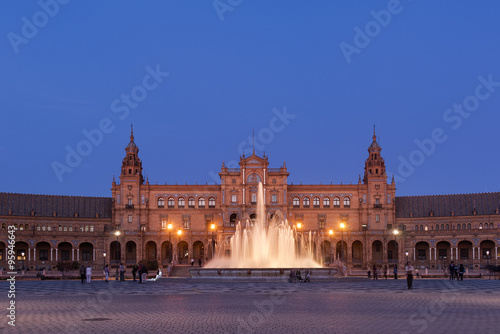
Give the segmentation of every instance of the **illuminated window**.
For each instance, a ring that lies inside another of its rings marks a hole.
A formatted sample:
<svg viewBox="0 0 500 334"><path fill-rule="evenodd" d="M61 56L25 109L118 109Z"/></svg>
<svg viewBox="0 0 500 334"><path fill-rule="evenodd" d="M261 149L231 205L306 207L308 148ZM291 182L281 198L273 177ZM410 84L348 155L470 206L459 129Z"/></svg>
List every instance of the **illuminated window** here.
<svg viewBox="0 0 500 334"><path fill-rule="evenodd" d="M188 200L188 207L191 208L195 208L195 199L192 197L191 196Z"/></svg>
<svg viewBox="0 0 500 334"><path fill-rule="evenodd" d="M310 199L308 197L304 197L303 202L303 207L309 207L310 203Z"/></svg>
<svg viewBox="0 0 500 334"><path fill-rule="evenodd" d="M337 208L340 207L340 198L338 197L334 197L333 202L333 206Z"/></svg>
<svg viewBox="0 0 500 334"><path fill-rule="evenodd" d="M185 199L183 198L179 198L178 203L178 207L180 208L184 208L185 206Z"/></svg>
<svg viewBox="0 0 500 334"><path fill-rule="evenodd" d="M171 198L168 198L168 208L174 208L175 206L175 201L173 197L169 197Z"/></svg>
<svg viewBox="0 0 500 334"><path fill-rule="evenodd" d="M293 206L297 208L300 207L300 201L299 197L294 197L293 200Z"/></svg>
<svg viewBox="0 0 500 334"><path fill-rule="evenodd" d="M161 198L158 198L157 202L158 208L164 208L165 202L163 197L159 197Z"/></svg>
<svg viewBox="0 0 500 334"><path fill-rule="evenodd" d="M343 202L343 206L346 207L350 207L350 198L346 196L345 198L344 196Z"/></svg>
<svg viewBox="0 0 500 334"><path fill-rule="evenodd" d="M209 201L209 208L215 208L215 199L214 197L210 197L208 203Z"/></svg>
<svg viewBox="0 0 500 334"><path fill-rule="evenodd" d="M313 205L315 208L319 208L320 204L320 200L319 197L314 197L313 200Z"/></svg>
<svg viewBox="0 0 500 334"><path fill-rule="evenodd" d="M323 200L323 207L330 207L330 199L329 197L325 197Z"/></svg>
<svg viewBox="0 0 500 334"><path fill-rule="evenodd" d="M205 208L205 198L201 197L203 198L199 198L198 201L198 207L201 208Z"/></svg>

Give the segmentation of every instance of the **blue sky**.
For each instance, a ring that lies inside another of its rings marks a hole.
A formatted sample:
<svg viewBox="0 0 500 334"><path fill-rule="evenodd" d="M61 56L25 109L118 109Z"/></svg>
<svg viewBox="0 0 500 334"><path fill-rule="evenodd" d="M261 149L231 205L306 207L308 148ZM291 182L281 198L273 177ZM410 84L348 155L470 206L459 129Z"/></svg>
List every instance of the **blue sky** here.
<svg viewBox="0 0 500 334"><path fill-rule="evenodd" d="M203 1L66 1L7 1L0 13L0 102L1 112L0 135L1 171L0 192L109 196L113 174L118 177L132 122L145 173L152 183L213 183L223 161L230 165L239 159L242 148L251 153L250 137L255 130L258 155L268 154L271 167L279 167L286 160L290 183L356 183L363 170L375 123L388 171L396 176L397 196L500 191L498 136L500 93L500 46L495 35L500 29L500 4L496 1L357 1L249 1L231 0ZM67 161L68 150L81 153L80 158ZM93 134L93 144L83 132Z"/></svg>

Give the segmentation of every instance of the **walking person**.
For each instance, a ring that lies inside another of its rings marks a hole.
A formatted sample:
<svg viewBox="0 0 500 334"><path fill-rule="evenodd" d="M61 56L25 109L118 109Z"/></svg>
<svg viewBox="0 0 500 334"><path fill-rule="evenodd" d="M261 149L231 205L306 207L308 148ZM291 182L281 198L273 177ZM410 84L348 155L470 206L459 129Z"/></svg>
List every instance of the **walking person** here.
<svg viewBox="0 0 500 334"><path fill-rule="evenodd" d="M109 277L109 269L108 264L106 264L104 269L105 281L106 282L110 282L108 281Z"/></svg>
<svg viewBox="0 0 500 334"><path fill-rule="evenodd" d="M407 264L405 268L407 279L407 283L408 289L412 289L413 278L413 274L414 268L409 261Z"/></svg>
<svg viewBox="0 0 500 334"><path fill-rule="evenodd" d="M134 282L136 281L137 265L134 265L132 269L133 280Z"/></svg>
<svg viewBox="0 0 500 334"><path fill-rule="evenodd" d="M81 264L80 271L81 283L84 284L86 271L84 266L82 265Z"/></svg>
<svg viewBox="0 0 500 334"><path fill-rule="evenodd" d="M386 265L384 265L384 277L387 281L388 275L388 266Z"/></svg>
<svg viewBox="0 0 500 334"><path fill-rule="evenodd" d="M120 277L120 281L125 281L124 277L125 271L125 269L122 263L121 262L119 267Z"/></svg>
<svg viewBox="0 0 500 334"><path fill-rule="evenodd" d="M143 265L141 261L140 260L139 264L137 272L138 272L139 278L139 283L142 283L142 279Z"/></svg>
<svg viewBox="0 0 500 334"><path fill-rule="evenodd" d="M86 269L86 282L89 283L91 282L92 270L92 269L89 265Z"/></svg>

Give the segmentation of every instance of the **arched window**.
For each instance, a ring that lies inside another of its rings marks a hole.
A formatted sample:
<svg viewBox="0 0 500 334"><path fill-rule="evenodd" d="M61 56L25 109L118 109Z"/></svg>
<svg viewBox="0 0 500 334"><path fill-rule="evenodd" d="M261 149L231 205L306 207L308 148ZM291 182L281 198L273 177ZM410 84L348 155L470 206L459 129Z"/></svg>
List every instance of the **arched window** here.
<svg viewBox="0 0 500 334"><path fill-rule="evenodd" d="M483 225L481 222L479 225L479 229L483 229Z"/></svg>
<svg viewBox="0 0 500 334"><path fill-rule="evenodd" d="M293 206L296 208L300 207L300 201L299 197L294 197L293 200Z"/></svg>
<svg viewBox="0 0 500 334"><path fill-rule="evenodd" d="M205 198L202 197L198 199L198 207L201 208L205 208Z"/></svg>
<svg viewBox="0 0 500 334"><path fill-rule="evenodd" d="M257 200L257 196L256 193L251 193L251 204L256 204Z"/></svg>
<svg viewBox="0 0 500 334"><path fill-rule="evenodd" d="M471 225L469 222L467 225L467 229L470 230L471 229Z"/></svg>
<svg viewBox="0 0 500 334"><path fill-rule="evenodd" d="M323 200L323 207L330 207L330 199L329 197L325 197Z"/></svg>
<svg viewBox="0 0 500 334"><path fill-rule="evenodd" d="M461 225L459 224L457 224L457 230L460 230L461 229Z"/></svg>
<svg viewBox="0 0 500 334"><path fill-rule="evenodd" d="M415 231L418 231L419 230L419 226L417 225L415 225Z"/></svg>
<svg viewBox="0 0 500 334"><path fill-rule="evenodd" d="M490 227L489 225L490 229L493 229L493 223L490 223Z"/></svg>
<svg viewBox="0 0 500 334"><path fill-rule="evenodd" d="M20 224L19 229L20 231L24 230L24 225L22 224Z"/></svg>
<svg viewBox="0 0 500 334"><path fill-rule="evenodd" d="M52 228L49 224L47 227L47 231L51 231L52 229Z"/></svg>
<svg viewBox="0 0 500 334"><path fill-rule="evenodd" d="M29 230L29 228L28 224L25 224L25 230Z"/></svg>
<svg viewBox="0 0 500 334"><path fill-rule="evenodd" d="M439 230L439 224L436 224L436 230Z"/></svg>
<svg viewBox="0 0 500 334"><path fill-rule="evenodd" d="M424 229L423 225L420 225L420 231L423 231Z"/></svg>
<svg viewBox="0 0 500 334"><path fill-rule="evenodd" d="M310 203L310 201L309 197L304 197L303 202L303 207L309 207Z"/></svg>
<svg viewBox="0 0 500 334"><path fill-rule="evenodd" d="M403 231L406 231L406 225L403 225L402 228Z"/></svg>
<svg viewBox="0 0 500 334"><path fill-rule="evenodd" d="M175 201L173 197L169 197L171 198L168 198L168 208L174 208L175 206Z"/></svg>
<svg viewBox="0 0 500 334"><path fill-rule="evenodd" d="M349 206L350 208L350 199L347 195L345 198L344 196L343 202L343 206L348 208Z"/></svg>
<svg viewBox="0 0 500 334"><path fill-rule="evenodd" d="M446 224L446 230L449 230L449 224Z"/></svg>
<svg viewBox="0 0 500 334"><path fill-rule="evenodd" d="M215 199L214 197L210 197L208 203L209 201L209 208L215 208Z"/></svg>
<svg viewBox="0 0 500 334"><path fill-rule="evenodd" d="M462 229L465 230L466 229L466 225L464 222L462 225Z"/></svg>
<svg viewBox="0 0 500 334"><path fill-rule="evenodd" d="M164 208L165 202L165 201L163 197L159 197L157 201L157 204L158 208Z"/></svg>
<svg viewBox="0 0 500 334"><path fill-rule="evenodd" d="M4 222L2 225L2 230L5 230L6 229L6 225Z"/></svg>
<svg viewBox="0 0 500 334"><path fill-rule="evenodd" d="M319 208L320 204L320 198L318 197L314 197L313 200L313 205L315 208Z"/></svg>
<svg viewBox="0 0 500 334"><path fill-rule="evenodd" d="M190 208L194 208L195 206L195 199L193 197L189 197L191 198L188 198L188 207Z"/></svg>
<svg viewBox="0 0 500 334"><path fill-rule="evenodd" d="M340 198L338 197L334 197L333 200L333 206L337 208L340 207Z"/></svg>
<svg viewBox="0 0 500 334"><path fill-rule="evenodd" d="M178 207L180 208L184 208L185 206L185 199L181 197L181 198L178 199Z"/></svg>
<svg viewBox="0 0 500 334"><path fill-rule="evenodd" d="M484 225L484 229L488 229L488 223L485 223Z"/></svg>

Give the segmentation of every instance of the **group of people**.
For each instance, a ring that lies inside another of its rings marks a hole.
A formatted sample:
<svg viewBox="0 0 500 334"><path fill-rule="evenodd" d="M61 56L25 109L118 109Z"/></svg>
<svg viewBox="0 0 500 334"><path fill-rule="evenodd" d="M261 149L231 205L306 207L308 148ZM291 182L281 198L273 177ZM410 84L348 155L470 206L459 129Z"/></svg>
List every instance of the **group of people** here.
<svg viewBox="0 0 500 334"><path fill-rule="evenodd" d="M417 272L413 266L412 266L410 262L407 262L405 269L408 289L412 289L413 277L415 270L418 277L418 270ZM372 268L368 268L367 275L368 275L368 279L371 279L371 276L373 272L373 279L376 280L378 279L378 269L377 265L374 264ZM388 266L384 264L383 272L385 280L386 279L388 278ZM394 267L394 279L398 279L398 268L396 264Z"/></svg>
<svg viewBox="0 0 500 334"><path fill-rule="evenodd" d="M290 272L288 282L290 283L299 282L301 283L310 282L310 271L305 269L304 278L302 278L300 269L294 270L292 269Z"/></svg>
<svg viewBox="0 0 500 334"><path fill-rule="evenodd" d="M146 281L148 272L147 267L140 261L138 265L134 265L132 271L133 281L136 282L136 275L138 275L139 283L143 283ZM79 271L81 279L81 283L84 284L84 282L89 283L91 282L92 270L90 266L86 267L82 265ZM125 281L125 274L126 270L122 262L118 268L119 273L120 281ZM105 282L109 282L109 265L106 264L103 270L104 278L105 278ZM157 276L155 280L162 275L161 269L158 269Z"/></svg>
<svg viewBox="0 0 500 334"><path fill-rule="evenodd" d="M198 263L200 268L202 265L202 261L201 256L199 259L198 257ZM191 258L191 266L194 266L195 261L194 258Z"/></svg>
<svg viewBox="0 0 500 334"><path fill-rule="evenodd" d="M463 277L465 272L465 268L464 268L463 264L457 265L459 264L454 264L454 262L452 261L449 266L450 280L454 280L454 279L463 281Z"/></svg>

